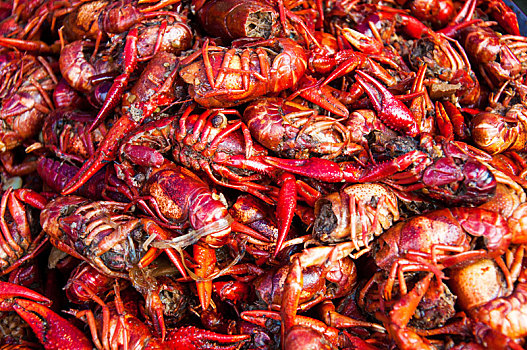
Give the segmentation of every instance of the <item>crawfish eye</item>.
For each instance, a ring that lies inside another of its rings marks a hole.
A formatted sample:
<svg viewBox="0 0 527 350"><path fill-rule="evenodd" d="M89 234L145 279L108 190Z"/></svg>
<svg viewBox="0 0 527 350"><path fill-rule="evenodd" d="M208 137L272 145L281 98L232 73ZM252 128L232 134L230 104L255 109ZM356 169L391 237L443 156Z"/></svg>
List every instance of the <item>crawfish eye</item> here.
<svg viewBox="0 0 527 350"><path fill-rule="evenodd" d="M218 114L212 118L211 121L212 126L216 128L220 128L226 126L227 122L227 120L224 114Z"/></svg>

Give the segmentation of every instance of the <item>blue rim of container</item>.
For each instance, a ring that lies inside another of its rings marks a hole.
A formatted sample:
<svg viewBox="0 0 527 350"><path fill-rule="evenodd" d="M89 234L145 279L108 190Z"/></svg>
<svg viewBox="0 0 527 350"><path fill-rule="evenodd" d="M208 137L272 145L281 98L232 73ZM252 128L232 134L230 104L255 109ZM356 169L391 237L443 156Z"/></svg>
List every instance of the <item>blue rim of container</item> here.
<svg viewBox="0 0 527 350"><path fill-rule="evenodd" d="M506 4L516 13L518 21L520 33L524 36L527 36L527 15L524 13L527 12L527 1L523 0L521 0L514 2L510 0L503 0L505 4Z"/></svg>

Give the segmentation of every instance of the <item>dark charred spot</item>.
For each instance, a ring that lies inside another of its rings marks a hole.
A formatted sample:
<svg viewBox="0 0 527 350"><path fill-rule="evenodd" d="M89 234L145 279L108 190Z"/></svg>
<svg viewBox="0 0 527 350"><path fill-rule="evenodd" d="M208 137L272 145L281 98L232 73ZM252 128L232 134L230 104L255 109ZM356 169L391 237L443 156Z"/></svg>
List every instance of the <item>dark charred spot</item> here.
<svg viewBox="0 0 527 350"><path fill-rule="evenodd" d="M410 321L410 324L418 328L427 329L433 329L443 326L456 312L454 307L456 298L444 283L440 288L435 287L436 282L432 282L431 286L419 304L417 309L414 313L413 317Z"/></svg>
<svg viewBox="0 0 527 350"><path fill-rule="evenodd" d="M320 206L320 211L314 223L313 232L314 237L320 241L324 242L328 240L330 236L333 231L337 226L337 218L334 214L331 201L321 200L323 202Z"/></svg>
<svg viewBox="0 0 527 350"><path fill-rule="evenodd" d="M162 290L159 294L162 303L164 307L164 315L168 316L172 318L171 322L177 322L183 318L188 307L189 303L188 298L183 295L180 291L176 290Z"/></svg>
<svg viewBox="0 0 527 350"><path fill-rule="evenodd" d="M412 138L408 137L397 137L387 142L384 147L390 158L395 158L408 153L417 149L418 149L418 144L416 140Z"/></svg>
<svg viewBox="0 0 527 350"><path fill-rule="evenodd" d="M218 128L221 127L224 122L225 117L221 114L217 114L211 119L211 123L214 128Z"/></svg>

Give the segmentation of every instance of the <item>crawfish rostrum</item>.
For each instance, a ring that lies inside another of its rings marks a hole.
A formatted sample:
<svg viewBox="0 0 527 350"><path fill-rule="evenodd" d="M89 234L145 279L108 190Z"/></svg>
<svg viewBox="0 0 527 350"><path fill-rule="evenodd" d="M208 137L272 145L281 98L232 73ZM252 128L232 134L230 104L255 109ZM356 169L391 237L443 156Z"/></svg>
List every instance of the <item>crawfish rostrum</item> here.
<svg viewBox="0 0 527 350"><path fill-rule="evenodd" d="M527 38L521 35L515 13L501 0L296 1L243 0L0 0L0 335L0 349L341 349L519 349L527 347Z"/></svg>

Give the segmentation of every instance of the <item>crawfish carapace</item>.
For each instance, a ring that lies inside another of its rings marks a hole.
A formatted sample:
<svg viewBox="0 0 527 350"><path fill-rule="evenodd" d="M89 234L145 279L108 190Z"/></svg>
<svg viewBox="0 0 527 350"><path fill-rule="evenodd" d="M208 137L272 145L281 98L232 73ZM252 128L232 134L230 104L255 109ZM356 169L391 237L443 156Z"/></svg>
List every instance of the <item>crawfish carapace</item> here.
<svg viewBox="0 0 527 350"><path fill-rule="evenodd" d="M146 252L143 243L149 238L142 220L133 216L125 214L126 203L106 201L93 201L76 196L63 196L51 201L41 213L41 224L44 230L50 237L50 241L59 249L78 258L86 261L103 273L115 277L126 277L129 270L137 265Z"/></svg>

